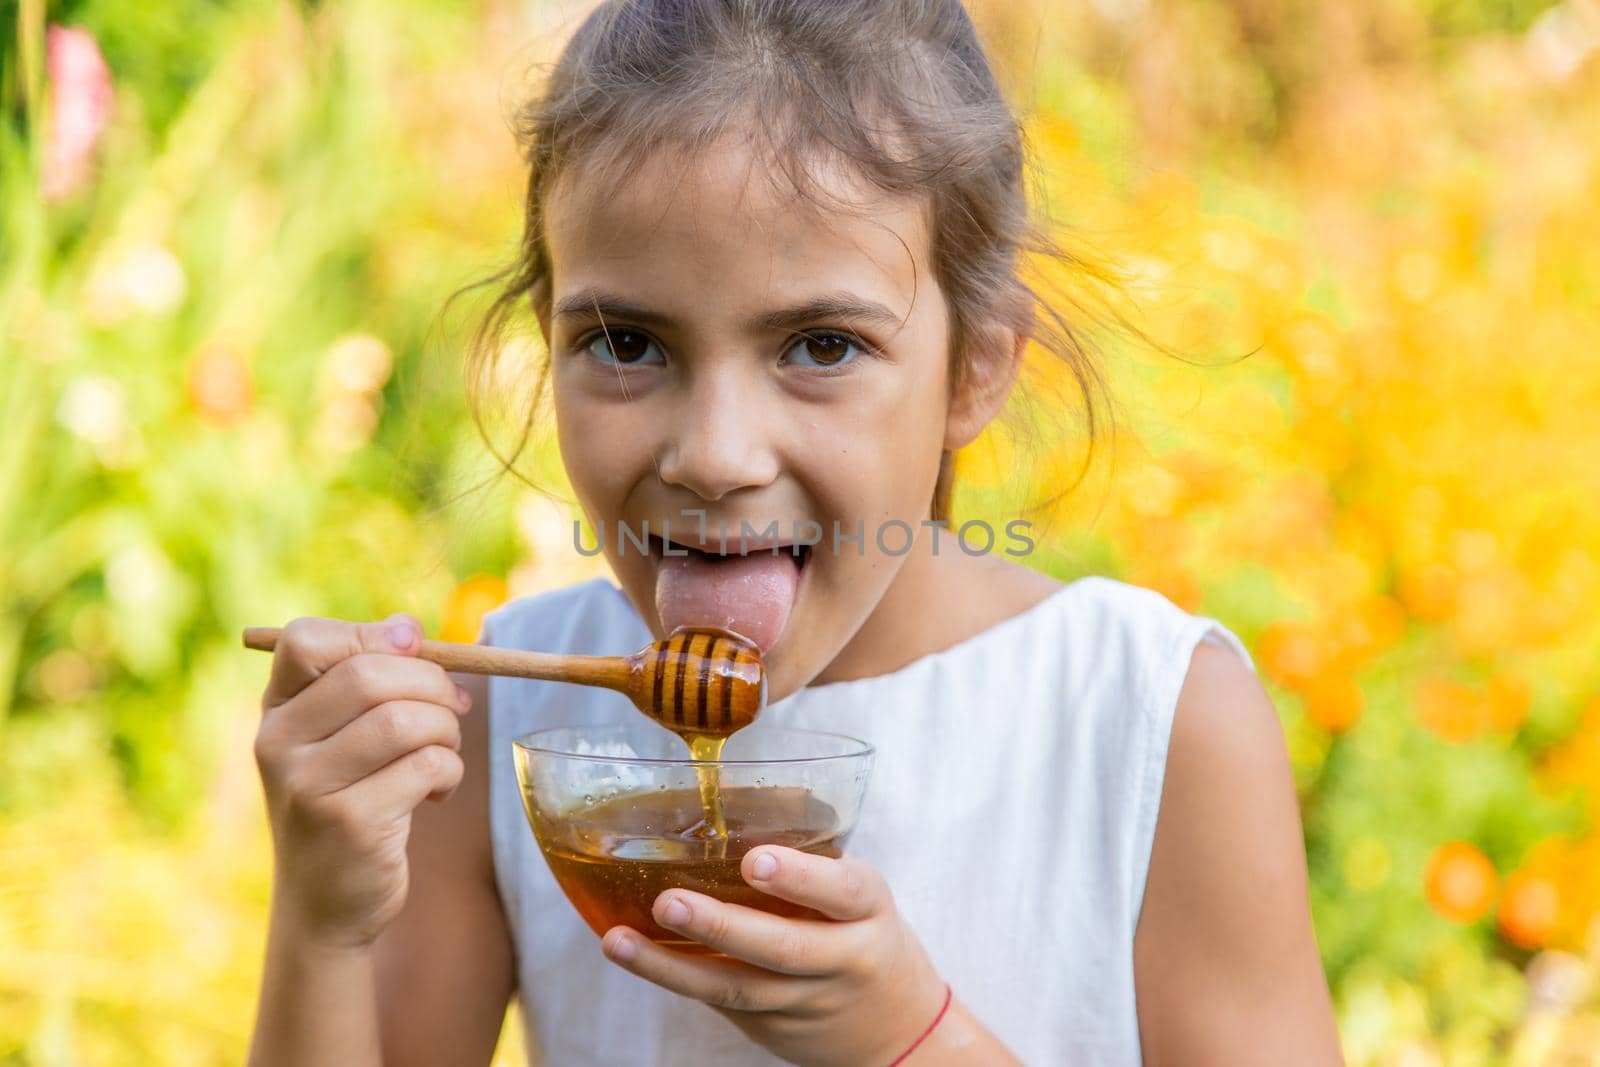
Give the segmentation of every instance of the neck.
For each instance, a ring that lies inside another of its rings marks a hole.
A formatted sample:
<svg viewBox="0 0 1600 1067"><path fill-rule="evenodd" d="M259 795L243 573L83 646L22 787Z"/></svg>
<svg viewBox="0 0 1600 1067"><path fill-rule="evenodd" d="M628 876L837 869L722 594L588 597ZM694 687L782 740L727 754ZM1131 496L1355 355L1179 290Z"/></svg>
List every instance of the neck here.
<svg viewBox="0 0 1600 1067"><path fill-rule="evenodd" d="M809 684L848 681L893 672L923 656L947 649L1033 606L1061 587L1061 583L1000 553L971 556L961 550L952 531L940 531L937 557L933 554L932 536L919 536L888 589L857 632L834 659Z"/></svg>

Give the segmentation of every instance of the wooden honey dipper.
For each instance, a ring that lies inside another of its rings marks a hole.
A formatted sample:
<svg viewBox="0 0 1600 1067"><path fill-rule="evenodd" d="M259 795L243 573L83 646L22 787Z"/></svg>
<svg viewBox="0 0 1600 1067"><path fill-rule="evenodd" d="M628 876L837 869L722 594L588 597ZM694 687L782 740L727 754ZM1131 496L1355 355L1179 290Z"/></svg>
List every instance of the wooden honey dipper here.
<svg viewBox="0 0 1600 1067"><path fill-rule="evenodd" d="M766 701L765 671L756 646L730 631L682 629L623 658L553 654L429 640L423 640L417 657L454 672L568 682L614 689L626 695L642 712L679 734L724 738L752 722ZM275 650L282 628L253 627L243 630L244 647L267 652Z"/></svg>

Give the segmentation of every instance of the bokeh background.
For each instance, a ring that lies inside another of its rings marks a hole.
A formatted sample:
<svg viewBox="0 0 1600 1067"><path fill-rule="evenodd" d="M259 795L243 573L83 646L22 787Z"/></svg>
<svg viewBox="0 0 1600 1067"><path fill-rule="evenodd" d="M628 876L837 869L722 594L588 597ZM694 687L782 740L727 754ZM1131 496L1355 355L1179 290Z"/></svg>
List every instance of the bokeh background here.
<svg viewBox="0 0 1600 1067"><path fill-rule="evenodd" d="M1077 490L1033 516L1047 532L1032 562L1064 578L1100 572L1151 586L1243 634L1278 702L1301 793L1318 935L1352 1065L1600 1064L1600 206L1600 0L985 0L972 5L1037 153L1037 192L1061 228L1120 272L1108 301L1173 353L1098 327L1119 424ZM5 1L0 155L0 1064L234 1064L248 1041L271 866L251 748L265 659L238 649L239 628L311 613L357 618L414 610L437 637L470 641L487 607L595 573L574 551L553 442L539 434L527 464L548 495L501 476L468 417L459 365L473 300L440 314L448 293L506 264L517 241L521 172L507 119L585 4L507 0ZM1008 519L1077 474L1082 435L1049 433L1049 399L963 453L958 516ZM500 1057L514 1063L521 1040L512 1018Z"/></svg>

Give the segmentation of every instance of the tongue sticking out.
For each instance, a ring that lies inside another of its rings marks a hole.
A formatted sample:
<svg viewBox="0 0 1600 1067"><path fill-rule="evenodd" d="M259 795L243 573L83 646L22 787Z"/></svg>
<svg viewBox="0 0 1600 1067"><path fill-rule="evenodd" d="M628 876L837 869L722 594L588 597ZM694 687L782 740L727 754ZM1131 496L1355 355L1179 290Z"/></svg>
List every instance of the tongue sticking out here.
<svg viewBox="0 0 1600 1067"><path fill-rule="evenodd" d="M669 556L659 559L656 592L657 613L667 634L681 627L719 627L731 630L755 642L763 653L768 652L781 633L793 603L799 575L798 565L786 549L775 556L769 548L721 557L692 552L687 556Z"/></svg>

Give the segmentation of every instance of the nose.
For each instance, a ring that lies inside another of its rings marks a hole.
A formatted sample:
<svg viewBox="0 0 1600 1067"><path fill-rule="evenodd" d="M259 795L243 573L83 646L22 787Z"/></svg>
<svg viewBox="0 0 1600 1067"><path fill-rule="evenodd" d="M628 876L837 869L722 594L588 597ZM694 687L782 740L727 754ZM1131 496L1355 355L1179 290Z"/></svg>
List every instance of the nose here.
<svg viewBox="0 0 1600 1067"><path fill-rule="evenodd" d="M663 483L688 490L709 503L737 490L766 486L776 479L779 467L772 437L778 427L754 376L739 373L739 368L729 367L703 373L684 383L671 418L673 423L656 465Z"/></svg>

